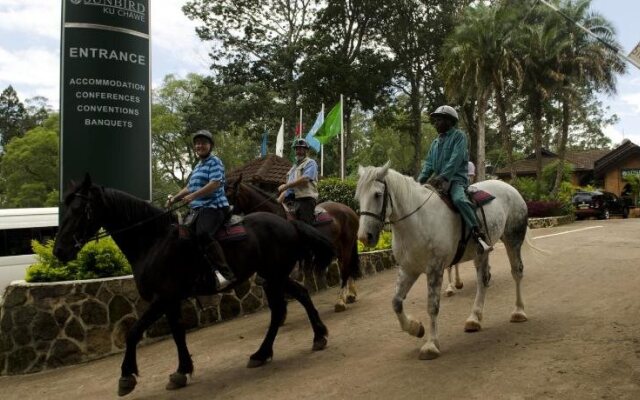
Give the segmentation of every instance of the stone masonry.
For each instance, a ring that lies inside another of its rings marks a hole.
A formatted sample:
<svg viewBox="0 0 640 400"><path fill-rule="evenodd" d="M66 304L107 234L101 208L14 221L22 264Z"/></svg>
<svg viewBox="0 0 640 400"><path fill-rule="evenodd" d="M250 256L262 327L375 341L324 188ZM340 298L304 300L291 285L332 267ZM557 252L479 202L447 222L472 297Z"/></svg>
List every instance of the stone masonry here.
<svg viewBox="0 0 640 400"><path fill-rule="evenodd" d="M8 375L34 372L88 361L123 351L127 332L146 308L147 303L139 297L133 278L129 276L105 279L49 283L29 283L19 281L8 286L0 303L0 375ZM183 302L182 311L183 323L187 329L195 329L253 312L265 306L266 302L259 280L256 276L228 293L199 297L201 308L194 299ZM371 275L396 265L390 250L360 254L362 275ZM303 277L304 285L312 292L339 285L340 279L338 267L334 261L325 277L314 274ZM169 328L164 317L147 330L142 343L148 343L169 334Z"/></svg>

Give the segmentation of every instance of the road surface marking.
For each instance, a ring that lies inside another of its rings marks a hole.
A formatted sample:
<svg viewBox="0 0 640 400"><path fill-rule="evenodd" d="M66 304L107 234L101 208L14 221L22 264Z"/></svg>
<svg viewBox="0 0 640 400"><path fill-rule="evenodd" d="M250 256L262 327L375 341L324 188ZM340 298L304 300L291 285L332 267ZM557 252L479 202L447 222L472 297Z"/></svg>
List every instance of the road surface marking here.
<svg viewBox="0 0 640 400"><path fill-rule="evenodd" d="M578 232L592 229L601 228L604 226L591 226L593 227L589 227L578 229L551 234L539 236L537 237L533 237L534 241L536 239L551 237L571 233Z"/></svg>

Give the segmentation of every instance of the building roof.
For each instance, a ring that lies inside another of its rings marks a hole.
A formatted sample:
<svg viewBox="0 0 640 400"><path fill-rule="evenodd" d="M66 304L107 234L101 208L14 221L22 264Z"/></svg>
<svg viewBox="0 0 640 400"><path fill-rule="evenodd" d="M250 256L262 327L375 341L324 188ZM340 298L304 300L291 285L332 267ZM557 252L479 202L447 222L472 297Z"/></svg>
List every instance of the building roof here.
<svg viewBox="0 0 640 400"><path fill-rule="evenodd" d="M594 175L598 176L604 174L605 170L613 165L617 164L628 157L634 155L640 155L640 147L636 145L627 139L625 139L620 145L597 160L596 160L594 168Z"/></svg>
<svg viewBox="0 0 640 400"><path fill-rule="evenodd" d="M566 151L565 160L573 165L575 171L590 171L594 169L595 162L612 151L605 149L594 149L596 150L576 151ZM535 174L536 170L536 165L535 152L523 160L514 161L515 171L517 175ZM542 149L542 168L558 159L558 155L546 149ZM499 176L510 175L510 168L506 166L497 170L495 174Z"/></svg>
<svg viewBox="0 0 640 400"><path fill-rule="evenodd" d="M279 185L286 182L287 174L292 165L288 160L272 154L269 154L264 157L256 159L227 173L226 177L228 181L236 180L241 174L243 181L257 184L262 183L274 185Z"/></svg>

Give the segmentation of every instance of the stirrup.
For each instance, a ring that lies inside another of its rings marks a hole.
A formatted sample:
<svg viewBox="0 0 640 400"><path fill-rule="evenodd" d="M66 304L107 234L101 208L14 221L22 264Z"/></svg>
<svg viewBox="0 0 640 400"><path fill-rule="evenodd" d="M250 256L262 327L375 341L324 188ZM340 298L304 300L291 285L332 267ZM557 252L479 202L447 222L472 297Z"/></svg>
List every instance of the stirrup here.
<svg viewBox="0 0 640 400"><path fill-rule="evenodd" d="M480 254L484 254L490 252L494 249L493 246L489 245L480 237L477 238L478 248L478 253Z"/></svg>
<svg viewBox="0 0 640 400"><path fill-rule="evenodd" d="M227 279L217 270L215 270L216 282L217 282L216 287L217 291L224 291L228 289L234 282Z"/></svg>

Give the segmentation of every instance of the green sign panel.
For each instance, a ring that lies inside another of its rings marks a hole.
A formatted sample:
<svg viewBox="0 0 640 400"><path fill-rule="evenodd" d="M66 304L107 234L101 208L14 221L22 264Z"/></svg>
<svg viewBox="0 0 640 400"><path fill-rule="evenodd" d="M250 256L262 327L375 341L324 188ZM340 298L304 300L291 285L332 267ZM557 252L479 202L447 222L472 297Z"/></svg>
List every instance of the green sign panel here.
<svg viewBox="0 0 640 400"><path fill-rule="evenodd" d="M63 12L61 70L61 193L65 192L71 181L81 181L86 173L90 174L94 182L125 191L144 199L151 200L150 70L149 13L149 0L63 0Z"/></svg>

